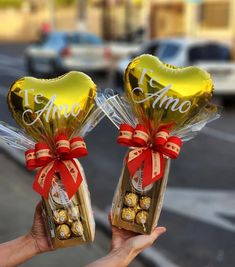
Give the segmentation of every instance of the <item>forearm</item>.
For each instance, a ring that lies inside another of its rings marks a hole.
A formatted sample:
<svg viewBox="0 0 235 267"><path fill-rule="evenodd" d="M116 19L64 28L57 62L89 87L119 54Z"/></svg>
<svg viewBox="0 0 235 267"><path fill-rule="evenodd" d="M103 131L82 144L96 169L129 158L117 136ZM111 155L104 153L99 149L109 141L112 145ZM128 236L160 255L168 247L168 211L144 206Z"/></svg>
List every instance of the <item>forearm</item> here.
<svg viewBox="0 0 235 267"><path fill-rule="evenodd" d="M102 258L97 260L98 261L93 262L86 266L87 267L127 267L137 255L131 248L127 248L123 247L122 248L114 251L112 251L106 256Z"/></svg>
<svg viewBox="0 0 235 267"><path fill-rule="evenodd" d="M0 245L0 266L3 267L14 267L28 260L39 253L39 251L36 245L34 240L30 234L23 236L11 241L1 244Z"/></svg>

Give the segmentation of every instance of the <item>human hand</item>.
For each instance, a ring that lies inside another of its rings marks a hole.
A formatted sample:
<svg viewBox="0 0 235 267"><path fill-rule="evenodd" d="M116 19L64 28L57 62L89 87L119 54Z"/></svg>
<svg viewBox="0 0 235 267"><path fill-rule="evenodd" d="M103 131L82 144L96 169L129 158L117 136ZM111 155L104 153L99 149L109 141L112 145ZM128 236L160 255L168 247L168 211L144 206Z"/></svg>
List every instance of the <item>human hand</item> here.
<svg viewBox="0 0 235 267"><path fill-rule="evenodd" d="M144 235L132 232L124 229L120 229L117 227L111 225L112 230L112 235L111 252L114 252L119 250L122 249L129 251L130 251L133 256L133 258L145 249L151 246L157 238L161 235L166 232L166 228L164 227L158 227L149 235ZM109 215L109 219L110 223L111 224L111 215Z"/></svg>
<svg viewBox="0 0 235 267"><path fill-rule="evenodd" d="M110 253L94 262L90 263L87 267L104 267L102 266L111 267L127 267L136 256L142 251L146 248L152 245L155 240L162 234L166 231L166 227L158 227L154 230L152 234L148 235L143 235L139 234L112 226L111 221L111 214L109 214L109 220L112 230L112 236L111 249Z"/></svg>
<svg viewBox="0 0 235 267"><path fill-rule="evenodd" d="M166 232L166 228L164 227L158 227L149 235L144 235L135 233L124 229L120 229L114 226L112 226L112 239L111 250L116 250L121 248L124 247L132 248L137 254L149 247L150 247L159 236Z"/></svg>
<svg viewBox="0 0 235 267"><path fill-rule="evenodd" d="M40 253L45 252L53 250L53 248L48 239L48 237L46 231L42 214L42 202L40 201L37 205L35 211L33 223L32 227L29 233L29 237L32 238L35 244L36 248L39 254Z"/></svg>

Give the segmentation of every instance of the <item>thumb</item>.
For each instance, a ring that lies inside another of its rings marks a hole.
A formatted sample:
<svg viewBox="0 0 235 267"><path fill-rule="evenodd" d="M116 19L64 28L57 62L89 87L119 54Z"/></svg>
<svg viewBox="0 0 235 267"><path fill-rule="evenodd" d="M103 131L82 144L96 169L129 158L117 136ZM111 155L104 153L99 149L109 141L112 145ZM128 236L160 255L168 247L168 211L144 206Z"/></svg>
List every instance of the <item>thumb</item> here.
<svg viewBox="0 0 235 267"><path fill-rule="evenodd" d="M150 236L151 236L152 242L153 242L160 236L164 233L165 233L167 229L164 227L156 227L153 232L152 232Z"/></svg>

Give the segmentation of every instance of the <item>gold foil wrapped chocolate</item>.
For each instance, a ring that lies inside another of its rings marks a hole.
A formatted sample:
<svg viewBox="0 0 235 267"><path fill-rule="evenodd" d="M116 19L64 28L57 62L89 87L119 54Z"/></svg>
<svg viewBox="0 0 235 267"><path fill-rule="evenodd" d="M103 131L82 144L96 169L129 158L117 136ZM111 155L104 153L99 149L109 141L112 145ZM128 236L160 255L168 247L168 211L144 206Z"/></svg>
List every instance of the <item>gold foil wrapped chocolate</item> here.
<svg viewBox="0 0 235 267"><path fill-rule="evenodd" d="M136 223L141 225L146 224L148 219L149 215L147 211L141 210L143 211L139 211L136 215Z"/></svg>
<svg viewBox="0 0 235 267"><path fill-rule="evenodd" d="M83 234L83 230L84 232L83 227L81 221L79 220L80 221L73 222L71 228L72 233L77 236L82 236Z"/></svg>
<svg viewBox="0 0 235 267"><path fill-rule="evenodd" d="M131 179L125 160L121 178L120 176L120 181L114 196L112 210L112 225L121 228L132 231L137 233L146 234L150 234L155 228L157 224L160 214L162 202L168 178L170 162L167 158L165 166L165 170L163 178L156 182L150 187L144 190L135 190L132 184L133 180ZM125 205L124 199L127 194L134 191L137 196L139 200L136 206L132 208ZM141 183L141 176L140 179L137 183ZM150 207L147 209L148 205Z"/></svg>
<svg viewBox="0 0 235 267"><path fill-rule="evenodd" d="M141 196L139 203L141 208L145 210L148 210L150 208L151 202L151 198L147 196L143 196L142 198Z"/></svg>
<svg viewBox="0 0 235 267"><path fill-rule="evenodd" d="M136 214L134 209L130 208L123 208L122 211L122 215L121 215L123 220L127 221L132 222L135 220L135 214Z"/></svg>
<svg viewBox="0 0 235 267"><path fill-rule="evenodd" d="M72 207L68 212L68 216L69 220L77 220L80 216L80 211L78 206L76 205Z"/></svg>
<svg viewBox="0 0 235 267"><path fill-rule="evenodd" d="M55 223L59 224L63 224L67 222L68 220L68 215L67 211L62 209L63 210L56 210L54 214L54 219Z"/></svg>
<svg viewBox="0 0 235 267"><path fill-rule="evenodd" d="M127 193L124 198L124 204L129 207L135 207L137 205L138 201L138 196L134 193Z"/></svg>
<svg viewBox="0 0 235 267"><path fill-rule="evenodd" d="M79 188L77 193L70 199L65 196L65 192L59 182L57 174L54 178L55 182L53 183L54 187L53 192L57 192L57 198L61 204L56 203L53 198L51 191L47 200L43 198L43 212L46 224L45 224L48 235L51 237L51 241L54 248L60 248L79 245L85 243L94 241L94 234L95 232L93 216L85 177L83 171L82 174L83 180ZM67 219L65 223L61 224L58 215L63 215L67 214ZM73 224L80 220L82 217L82 225L78 224ZM75 161L80 164L76 159Z"/></svg>
<svg viewBox="0 0 235 267"><path fill-rule="evenodd" d="M134 207L134 209L136 213L140 211L141 210L142 210L140 206L138 205Z"/></svg>
<svg viewBox="0 0 235 267"><path fill-rule="evenodd" d="M64 224L57 226L56 230L58 238L60 239L64 239L65 240L70 238L71 234L71 232L69 226L65 224Z"/></svg>

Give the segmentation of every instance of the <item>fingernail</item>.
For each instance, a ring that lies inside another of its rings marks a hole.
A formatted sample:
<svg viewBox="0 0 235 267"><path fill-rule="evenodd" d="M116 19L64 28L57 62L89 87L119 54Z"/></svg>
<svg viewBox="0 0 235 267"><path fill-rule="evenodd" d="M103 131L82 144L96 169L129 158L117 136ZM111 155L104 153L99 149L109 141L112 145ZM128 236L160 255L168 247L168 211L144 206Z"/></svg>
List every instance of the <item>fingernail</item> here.
<svg viewBox="0 0 235 267"><path fill-rule="evenodd" d="M163 232L163 233L167 231L168 230L164 227L159 227L157 228Z"/></svg>

